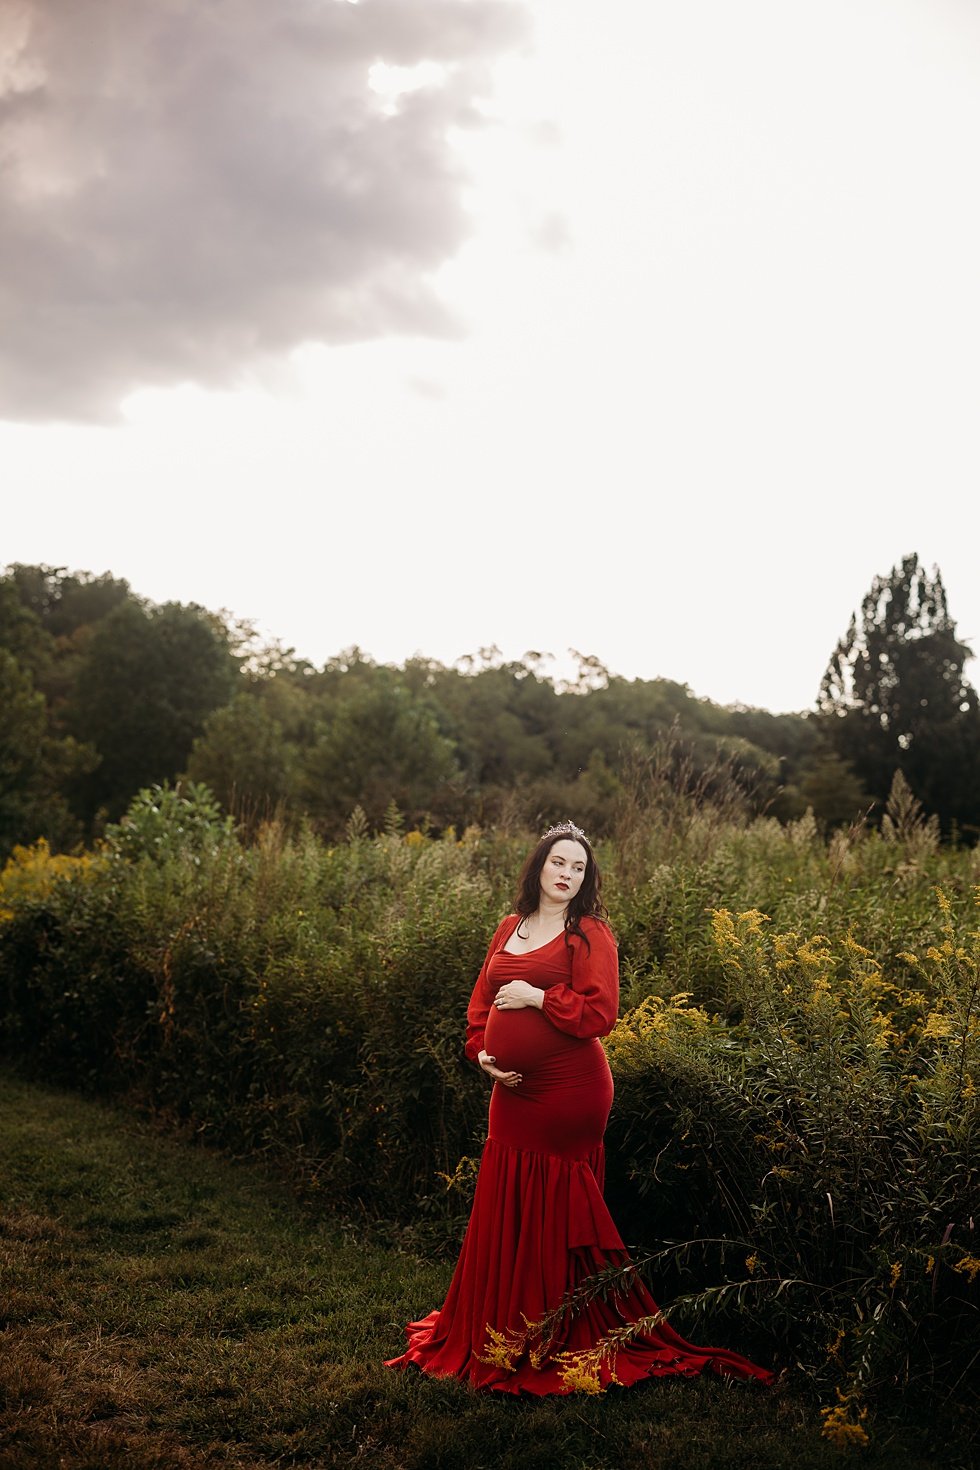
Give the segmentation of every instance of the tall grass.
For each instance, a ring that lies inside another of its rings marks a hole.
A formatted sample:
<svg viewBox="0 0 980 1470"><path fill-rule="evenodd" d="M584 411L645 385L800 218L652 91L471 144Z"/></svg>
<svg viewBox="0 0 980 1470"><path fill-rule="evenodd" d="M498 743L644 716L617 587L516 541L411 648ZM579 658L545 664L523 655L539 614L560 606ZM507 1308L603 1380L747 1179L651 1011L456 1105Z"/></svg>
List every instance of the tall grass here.
<svg viewBox="0 0 980 1470"><path fill-rule="evenodd" d="M896 805L881 834L858 827L824 840L810 817L785 827L683 787L641 770L614 840L600 850L613 926L621 941L624 1016L608 1044L618 1092L609 1138L613 1207L635 1247L656 1253L656 1281L687 1298L691 1313L740 1314L739 1343L810 1373L830 1397L828 1428L860 1437L863 1400L886 1385L927 1385L961 1406L980 1339L978 1328L978 964L976 852L942 847L914 807ZM473 830L436 839L397 827L372 837L355 817L345 842L331 846L268 825L245 847L200 791L146 793L99 852L74 861L18 852L0 879L0 1038L4 1047L57 1081L122 1096L230 1149L263 1153L300 1191L349 1213L388 1219L404 1241L432 1247L455 1240L484 1126L486 1090L461 1053L464 1008L487 941L509 895L529 834Z"/></svg>
<svg viewBox="0 0 980 1470"><path fill-rule="evenodd" d="M755 1394L715 1379L653 1383L629 1393L513 1404L506 1395L476 1395L464 1385L382 1368L403 1337L402 1323L445 1293L451 1267L380 1247L316 1211L301 1210L258 1170L235 1166L214 1153L177 1146L124 1111L0 1074L0 1177L4 1182L0 1229L0 1460L5 1470L260 1470L264 1467L315 1466L319 1470L571 1470L646 1470L658 1464L682 1470L833 1470L839 1463L805 1387ZM882 1423L861 1463L870 1470L934 1470L937 1461L926 1421L900 1431ZM941 1461L948 1470L968 1470L967 1450L947 1441Z"/></svg>

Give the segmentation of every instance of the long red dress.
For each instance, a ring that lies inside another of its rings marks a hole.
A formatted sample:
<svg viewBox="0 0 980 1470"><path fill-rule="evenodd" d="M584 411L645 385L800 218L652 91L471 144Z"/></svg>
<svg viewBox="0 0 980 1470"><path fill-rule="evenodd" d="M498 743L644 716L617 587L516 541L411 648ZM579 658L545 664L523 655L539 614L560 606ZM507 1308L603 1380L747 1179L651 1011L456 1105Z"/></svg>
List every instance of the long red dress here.
<svg viewBox="0 0 980 1470"><path fill-rule="evenodd" d="M604 1156L603 1137L613 1097L613 1081L599 1037L611 1031L618 1010L618 955L610 929L591 917L580 924L587 941L562 934L529 954L511 954L502 948L520 920L515 913L498 925L469 1003L466 1054L474 1061L484 1047L500 1069L520 1071L524 1080L514 1089L495 1082L490 1100L488 1137L481 1159L472 1210L455 1273L442 1308L407 1326L408 1349L386 1365L402 1369L412 1363L432 1375L458 1377L478 1388L549 1395L666 1375L696 1375L706 1371L769 1383L774 1375L734 1352L691 1345L663 1322L598 1361L585 1356L609 1331L657 1312L656 1302L638 1279L606 1300L597 1298L540 1334L533 1327L557 1308L568 1291L605 1268L629 1259L603 1198ZM500 987L519 978L545 991L542 1009L495 1010L492 1000Z"/></svg>

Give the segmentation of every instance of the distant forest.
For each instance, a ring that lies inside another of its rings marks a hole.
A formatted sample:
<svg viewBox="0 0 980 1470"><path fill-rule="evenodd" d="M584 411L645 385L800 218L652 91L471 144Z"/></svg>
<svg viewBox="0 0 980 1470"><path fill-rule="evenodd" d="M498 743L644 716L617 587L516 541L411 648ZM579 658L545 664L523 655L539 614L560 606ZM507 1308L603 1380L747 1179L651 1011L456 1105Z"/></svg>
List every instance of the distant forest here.
<svg viewBox="0 0 980 1470"><path fill-rule="evenodd" d="M644 803L657 788L785 822L811 811L823 828L880 818L896 773L947 838L973 843L980 834L980 715L976 693L963 674L970 651L957 637L940 575L911 554L872 586L830 658L810 711L775 715L762 709L717 705L672 680L630 680L610 674L595 656L579 655L577 678L559 685L543 674L544 658L530 651L513 663L487 648L449 667L421 658L384 666L352 647L317 668L281 646L263 644L249 625L196 605L152 604L118 577L14 563L0 578L0 857L43 836L59 851L90 842L146 787L183 779L203 783L248 832L273 816L292 826L305 821L329 841L355 822L369 829L399 826L437 832L480 824L534 827L570 815L598 837L614 831L624 803Z"/></svg>

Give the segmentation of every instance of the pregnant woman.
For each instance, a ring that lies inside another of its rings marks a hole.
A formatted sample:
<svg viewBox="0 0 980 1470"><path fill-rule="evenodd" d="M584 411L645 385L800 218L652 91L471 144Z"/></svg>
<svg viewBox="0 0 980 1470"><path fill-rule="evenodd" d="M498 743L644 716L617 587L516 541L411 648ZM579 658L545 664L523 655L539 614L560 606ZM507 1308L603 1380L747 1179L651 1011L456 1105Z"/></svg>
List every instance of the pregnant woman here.
<svg viewBox="0 0 980 1470"><path fill-rule="evenodd" d="M636 1278L613 1294L561 1312L565 1295L599 1271L627 1262L626 1250L603 1200L603 1136L613 1097L613 1081L600 1040L615 1024L618 1004L618 956L600 897L600 876L591 847L580 828L569 822L549 830L524 863L515 909L496 929L469 1004L467 1053L493 1080L488 1130L470 1218L454 1276L443 1308L407 1326L408 1349L388 1367L415 1366L433 1375L458 1377L476 1387L508 1392L560 1393L665 1375L696 1375L706 1371L769 1383L773 1374L731 1351L693 1346L662 1321L598 1359L589 1353L609 1332L658 1313L655 1301Z"/></svg>

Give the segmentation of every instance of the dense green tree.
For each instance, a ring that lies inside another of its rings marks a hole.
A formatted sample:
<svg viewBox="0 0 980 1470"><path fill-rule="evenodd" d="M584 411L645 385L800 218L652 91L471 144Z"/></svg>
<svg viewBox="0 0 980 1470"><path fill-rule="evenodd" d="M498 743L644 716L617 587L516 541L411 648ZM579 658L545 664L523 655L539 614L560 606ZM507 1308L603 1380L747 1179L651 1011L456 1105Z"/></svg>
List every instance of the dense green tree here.
<svg viewBox="0 0 980 1470"><path fill-rule="evenodd" d="M971 655L968 646L957 638L938 567L928 575L915 554L909 555L886 576L876 576L859 612L835 649L822 682L818 702L830 747L851 767L861 785L880 803L886 799L895 771L899 769L929 811L937 813L947 831L952 825L973 826L980 820L980 774L980 720L976 693L964 677L964 665Z"/></svg>
<svg viewBox="0 0 980 1470"><path fill-rule="evenodd" d="M234 813L249 827L272 816L295 814L298 809L300 769L299 745L288 733L288 718L281 718L276 709L283 702L275 697L283 680L272 680L269 684L237 695L231 703L210 713L200 736L195 740L187 766L189 779L207 785L227 811ZM296 698L303 699L302 693L296 690Z"/></svg>
<svg viewBox="0 0 980 1470"><path fill-rule="evenodd" d="M22 665L30 670L36 687L46 698L49 729L58 736L67 733L66 706L74 688L92 630L115 608L126 601L140 607L143 603L132 594L129 584L106 573L100 576L42 565L13 564L0 581L0 645L12 648ZM5 626L9 633L20 634L21 649L3 635ZM30 650L22 646L30 628ZM20 626L13 622L15 607Z"/></svg>
<svg viewBox="0 0 980 1470"><path fill-rule="evenodd" d="M824 828L846 825L859 820L869 811L872 801L860 783L850 763L829 749L825 749L804 769L798 789L804 802Z"/></svg>
<svg viewBox="0 0 980 1470"><path fill-rule="evenodd" d="M56 848L73 844L81 834L61 791L66 782L87 772L95 763L94 752L69 739L52 738L48 733L45 699L34 687L30 676L5 649L0 648L0 858L5 857L16 843L27 844L44 835Z"/></svg>
<svg viewBox="0 0 980 1470"><path fill-rule="evenodd" d="M561 699L552 684L523 663L510 663L465 674L457 670L445 670L428 683L428 698L440 712L442 729L453 739L457 757L471 785L481 788L512 783L518 778L543 776L555 770Z"/></svg>
<svg viewBox="0 0 980 1470"><path fill-rule="evenodd" d="M49 634L56 638L63 638L86 626L99 622L121 603L134 598L128 583L108 573L97 575L86 572L69 573L65 568L15 563L7 569L6 578L14 588L21 605L34 615Z"/></svg>
<svg viewBox="0 0 980 1470"><path fill-rule="evenodd" d="M612 675L594 655L575 653L577 675L558 685L545 674L548 656L532 651L512 662L490 647L451 668L417 657L400 669L377 665L357 647L347 648L316 670L279 644L265 645L251 625L196 608L156 608L137 597L123 579L44 566L15 565L0 580L0 642L28 681L32 727L44 746L29 799L40 811L42 770L52 799L69 794L84 820L117 816L138 789L185 774L208 783L239 820L255 821L274 810L299 818L306 811L327 830L339 830L356 804L377 827L394 801L408 819L448 824L549 821L559 814L576 815L598 834L612 830L635 784L628 770L649 766L659 787L672 783L685 800L717 799L789 818L804 810L803 776L814 774L817 720L756 710L721 708L672 680L627 680ZM98 767L81 779L85 753L66 736L76 736L98 752Z"/></svg>
<svg viewBox="0 0 980 1470"><path fill-rule="evenodd" d="M95 747L101 759L97 768L75 791L81 814L89 822L101 811L116 819L139 789L175 778L184 768L195 739L201 734L208 715L231 699L240 675L219 620L197 606L173 604L147 608L125 600L97 624L87 644L70 702L69 721L74 734Z"/></svg>
<svg viewBox="0 0 980 1470"><path fill-rule="evenodd" d="M44 627L38 615L23 603L13 577L5 576L0 579L0 647L12 656L20 668L29 674L35 687L50 667L55 653L54 639Z"/></svg>
<svg viewBox="0 0 980 1470"><path fill-rule="evenodd" d="M462 780L452 743L441 731L437 713L430 700L411 691L393 669L378 668L369 682L362 681L350 695L337 700L324 699L312 744L304 753L303 792L305 809L328 830L338 831L355 806L361 806L372 826L379 826L392 803L414 823L432 816L439 825L450 815Z"/></svg>

